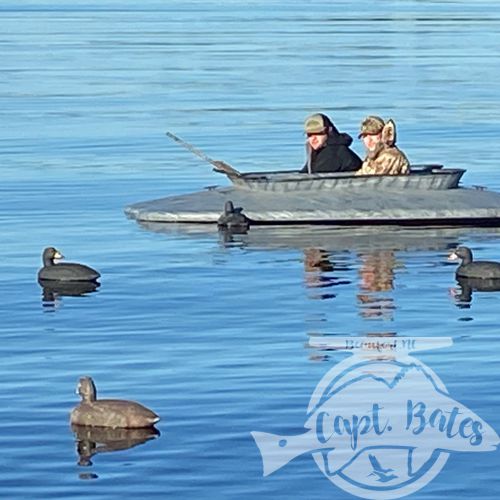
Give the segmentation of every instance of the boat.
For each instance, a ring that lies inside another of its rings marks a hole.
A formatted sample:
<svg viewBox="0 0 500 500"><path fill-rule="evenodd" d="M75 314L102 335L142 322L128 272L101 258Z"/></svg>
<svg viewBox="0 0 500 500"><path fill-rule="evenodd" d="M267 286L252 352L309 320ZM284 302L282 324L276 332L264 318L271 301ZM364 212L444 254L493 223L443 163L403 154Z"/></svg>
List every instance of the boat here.
<svg viewBox="0 0 500 500"><path fill-rule="evenodd" d="M127 216L140 221L173 223L217 223L226 202L231 200L234 205L242 208L252 224L394 225L421 226L442 225L500 226L500 193L483 188L461 187L459 183L465 169L425 166L411 169L411 174L398 176L381 175L373 176L357 176L347 173L315 174L300 174L295 171L253 172L239 175L227 175L233 186L225 187L209 187L195 193L169 196L159 199L131 204L124 209Z"/></svg>
<svg viewBox="0 0 500 500"><path fill-rule="evenodd" d="M227 202L241 209L252 225L313 224L343 225L462 226L491 226L500 227L500 194L482 187L464 187L459 184L466 170L461 168L447 168L439 164L412 165L408 175L356 175L352 172L310 174L289 170L242 173L223 162L213 160L172 134L166 133L212 164L215 170L225 175L231 184L227 186L211 186L194 193L168 196L163 198L131 204L125 208L126 215L136 221L162 223L217 223Z"/></svg>

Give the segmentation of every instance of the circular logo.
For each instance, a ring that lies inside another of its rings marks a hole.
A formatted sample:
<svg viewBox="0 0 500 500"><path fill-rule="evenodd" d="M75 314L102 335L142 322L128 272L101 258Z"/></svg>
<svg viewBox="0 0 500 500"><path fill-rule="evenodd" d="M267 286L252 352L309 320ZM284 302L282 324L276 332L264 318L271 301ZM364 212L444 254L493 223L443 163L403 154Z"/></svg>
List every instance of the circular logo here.
<svg viewBox="0 0 500 500"><path fill-rule="evenodd" d="M368 338L353 340L348 338L334 341L334 348L347 350L353 354L330 369L315 388L309 404L303 434L286 436L257 431L251 432L263 459L263 476L272 474L300 455L311 454L322 473L336 486L356 496L371 499L394 499L414 493L429 483L442 470L452 451L469 452L496 451L500 441L496 431L469 409L451 397L442 381L428 366L408 354L409 350L420 350L445 345L448 339L414 339L406 338L384 341Z"/></svg>
<svg viewBox="0 0 500 500"><path fill-rule="evenodd" d="M319 442L326 445L324 449L312 453L314 460L324 475L335 485L352 494L363 498L380 499L398 498L415 492L430 482L443 468L449 456L448 452L438 450L421 429L427 425L428 416L424 410L434 411L440 401L431 402L435 393L438 399L448 395L445 385L432 370L416 359L406 355L404 359L368 360L356 356L350 357L337 365L326 374L313 392L308 409L308 420L305 426L315 430Z"/></svg>

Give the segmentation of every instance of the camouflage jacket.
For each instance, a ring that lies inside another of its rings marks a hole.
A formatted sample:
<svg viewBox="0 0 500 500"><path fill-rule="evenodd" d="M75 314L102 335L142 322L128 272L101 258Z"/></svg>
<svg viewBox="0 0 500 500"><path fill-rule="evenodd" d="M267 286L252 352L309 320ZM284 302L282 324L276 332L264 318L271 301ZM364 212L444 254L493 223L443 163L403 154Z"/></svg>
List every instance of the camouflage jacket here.
<svg viewBox="0 0 500 500"><path fill-rule="evenodd" d="M395 145L391 146L380 143L380 147L368 154L363 163L361 169L356 172L356 175L390 175L409 174L409 162L403 152L398 149Z"/></svg>

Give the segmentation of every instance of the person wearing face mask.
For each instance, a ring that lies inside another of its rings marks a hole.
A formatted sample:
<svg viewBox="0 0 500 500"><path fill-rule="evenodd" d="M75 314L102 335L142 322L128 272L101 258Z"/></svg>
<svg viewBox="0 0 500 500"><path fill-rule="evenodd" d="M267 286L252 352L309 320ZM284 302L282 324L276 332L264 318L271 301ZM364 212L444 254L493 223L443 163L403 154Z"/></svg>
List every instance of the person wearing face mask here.
<svg viewBox="0 0 500 500"><path fill-rule="evenodd" d="M383 119L377 116L369 116L362 121L359 137L363 142L367 151L366 157L362 165L361 169L356 172L356 175L396 175L407 174L411 171L408 159L402 151L396 147L396 130L394 121L390 119L385 123Z"/></svg>
<svg viewBox="0 0 500 500"><path fill-rule="evenodd" d="M304 167L299 171L302 173L317 173L340 172L356 171L361 167L362 161L360 157L348 147L352 144L352 137L345 133L340 133L329 118L325 115L321 113L316 113L308 117L305 121L304 127L307 138L306 145L308 159Z"/></svg>

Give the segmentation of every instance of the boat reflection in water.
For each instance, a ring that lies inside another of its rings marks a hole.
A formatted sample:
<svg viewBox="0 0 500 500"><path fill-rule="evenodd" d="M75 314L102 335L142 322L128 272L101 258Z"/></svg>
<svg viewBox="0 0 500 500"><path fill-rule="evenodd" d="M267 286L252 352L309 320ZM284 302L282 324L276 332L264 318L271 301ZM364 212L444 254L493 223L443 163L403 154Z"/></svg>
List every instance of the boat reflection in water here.
<svg viewBox="0 0 500 500"><path fill-rule="evenodd" d="M126 450L144 443L161 435L155 427L147 428L138 428L134 429L94 427L76 425L72 424L71 429L75 436L76 442L76 449L79 458L78 465L83 466L91 466L93 456L99 453L103 453Z"/></svg>
<svg viewBox="0 0 500 500"><path fill-rule="evenodd" d="M456 279L459 286L452 289L452 294L458 308L469 308L473 299L473 292L496 292L500 291L500 279L489 279L471 278L457 277Z"/></svg>
<svg viewBox="0 0 500 500"><path fill-rule="evenodd" d="M395 226L331 226L287 225L283 226L253 225L246 233L224 232L229 237L220 237L220 243L236 243L252 249L276 250L285 249L297 249L303 251L311 248L324 249L330 253L334 251L355 251L360 252L379 250L441 250L453 248L462 240L471 236L500 238L500 228L482 228L458 227L436 228L406 228ZM219 232L216 224L167 223L139 221L139 226L145 230L178 238L199 239L203 238L216 239Z"/></svg>
<svg viewBox="0 0 500 500"><path fill-rule="evenodd" d="M60 298L66 296L76 297L80 296L84 296L91 293L96 292L100 285L100 283L96 282L80 281L82 282L62 282L50 280L38 280L39 285L42 287L42 303L44 307L55 309L55 308L59 307L61 301Z"/></svg>
<svg viewBox="0 0 500 500"><path fill-rule="evenodd" d="M275 251L294 249L303 252L304 280L306 288L321 292L311 294L311 298L328 299L335 298L330 288L337 285L348 285L352 262L352 255L355 253L359 279L357 297L361 317L369 319L393 319L395 307L393 295L396 271L405 267L398 252L435 251L441 253L457 247L464 239L476 238L480 240L499 239L500 228L448 227L424 227L412 228L393 226L321 226L301 225L279 226L256 225L251 227L245 235L222 231L219 241L223 247L244 247L248 249ZM140 222L140 226L147 230L177 238L217 239L217 226L206 224ZM461 300L466 302L473 290L487 290L485 283L463 283Z"/></svg>

